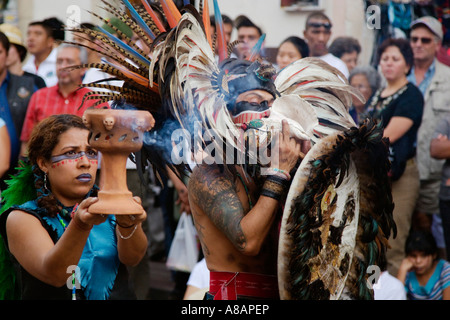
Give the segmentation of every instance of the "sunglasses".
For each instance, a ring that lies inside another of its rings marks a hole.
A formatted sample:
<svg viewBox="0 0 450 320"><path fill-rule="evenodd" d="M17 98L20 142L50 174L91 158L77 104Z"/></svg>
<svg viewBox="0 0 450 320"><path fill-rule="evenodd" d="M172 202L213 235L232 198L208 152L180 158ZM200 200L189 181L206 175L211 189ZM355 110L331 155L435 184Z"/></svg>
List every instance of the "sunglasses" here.
<svg viewBox="0 0 450 320"><path fill-rule="evenodd" d="M422 44L429 44L431 43L433 39L431 38L415 37L411 37L411 42L414 43L418 42L420 40Z"/></svg>
<svg viewBox="0 0 450 320"><path fill-rule="evenodd" d="M308 25L309 27L318 28L323 27L328 30L330 30L332 26L332 24L328 22L321 23L315 22L309 22Z"/></svg>

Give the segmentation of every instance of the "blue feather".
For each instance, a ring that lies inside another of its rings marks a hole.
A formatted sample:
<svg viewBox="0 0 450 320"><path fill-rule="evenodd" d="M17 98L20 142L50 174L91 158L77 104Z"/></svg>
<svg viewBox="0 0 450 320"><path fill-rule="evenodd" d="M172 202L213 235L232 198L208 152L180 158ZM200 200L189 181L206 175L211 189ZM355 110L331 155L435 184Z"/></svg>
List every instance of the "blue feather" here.
<svg viewBox="0 0 450 320"><path fill-rule="evenodd" d="M103 33L111 40L117 44L120 47L134 56L144 64L150 65L151 62L146 58L132 48L128 45L115 36L111 34L103 28L99 26L96 27Z"/></svg>
<svg viewBox="0 0 450 320"><path fill-rule="evenodd" d="M123 2L125 5L129 10L132 16L142 29L154 40L156 37L151 30L147 25L143 19L142 19L138 13L130 3L128 0L123 0Z"/></svg>
<svg viewBox="0 0 450 320"><path fill-rule="evenodd" d="M259 54L261 50L263 42L264 42L266 35L267 34L263 34L259 39L258 41L252 49L250 58L248 59L251 61L253 60L255 56Z"/></svg>

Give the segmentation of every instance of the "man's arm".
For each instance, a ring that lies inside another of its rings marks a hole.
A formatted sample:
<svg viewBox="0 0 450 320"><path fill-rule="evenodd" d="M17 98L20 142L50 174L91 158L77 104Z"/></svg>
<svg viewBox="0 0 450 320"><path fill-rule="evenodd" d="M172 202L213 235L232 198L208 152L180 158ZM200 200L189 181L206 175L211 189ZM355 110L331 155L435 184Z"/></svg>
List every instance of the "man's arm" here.
<svg viewBox="0 0 450 320"><path fill-rule="evenodd" d="M438 137L432 140L430 146L430 156L436 159L446 159L450 158L450 141L447 136L440 134L439 133Z"/></svg>
<svg viewBox="0 0 450 320"><path fill-rule="evenodd" d="M244 215L244 211L241 203L237 195L231 175L220 172L219 166L213 165L203 165L203 166L195 168L190 177L188 188L189 200L204 212L218 229L222 231L228 238L239 250L244 250L246 243L245 236L240 225L240 222Z"/></svg>
<svg viewBox="0 0 450 320"><path fill-rule="evenodd" d="M449 122L450 118L445 117L439 121L434 131L430 145L430 154L432 158L439 159L446 159L450 158L450 142L448 138L449 133L450 123Z"/></svg>
<svg viewBox="0 0 450 320"><path fill-rule="evenodd" d="M195 204L205 213L218 229L222 231L238 250L244 254L252 256L258 254L267 236L274 221L276 212L278 208L278 201L274 199L264 196L260 196L254 207L246 215L237 193L232 174L224 172L222 173L218 167L213 165L209 166L206 165L195 169L191 176L189 183L189 195L191 204Z"/></svg>

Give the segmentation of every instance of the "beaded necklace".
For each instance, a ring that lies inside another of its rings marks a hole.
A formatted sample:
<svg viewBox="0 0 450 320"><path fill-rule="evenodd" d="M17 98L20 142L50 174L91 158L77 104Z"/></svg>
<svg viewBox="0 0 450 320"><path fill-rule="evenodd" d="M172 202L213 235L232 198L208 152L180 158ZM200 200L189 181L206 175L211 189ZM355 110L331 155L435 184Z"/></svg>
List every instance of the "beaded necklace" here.
<svg viewBox="0 0 450 320"><path fill-rule="evenodd" d="M373 97L371 102L367 109L365 116L362 118L366 118L366 115L370 115L378 117L381 112L393 101L397 99L400 95L404 93L404 91L408 88L408 84L406 84L398 90L393 94L387 97L383 98L381 98L381 93L383 89L381 89L377 90Z"/></svg>

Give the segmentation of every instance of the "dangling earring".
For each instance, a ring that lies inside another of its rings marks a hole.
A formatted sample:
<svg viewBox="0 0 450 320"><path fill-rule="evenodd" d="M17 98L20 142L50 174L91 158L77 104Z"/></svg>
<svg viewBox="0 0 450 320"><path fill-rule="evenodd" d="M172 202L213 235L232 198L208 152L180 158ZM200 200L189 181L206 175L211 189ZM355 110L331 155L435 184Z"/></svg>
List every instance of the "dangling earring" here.
<svg viewBox="0 0 450 320"><path fill-rule="evenodd" d="M50 192L50 191L47 186L47 173L44 173L44 187L43 185L45 193L45 194L49 194Z"/></svg>

